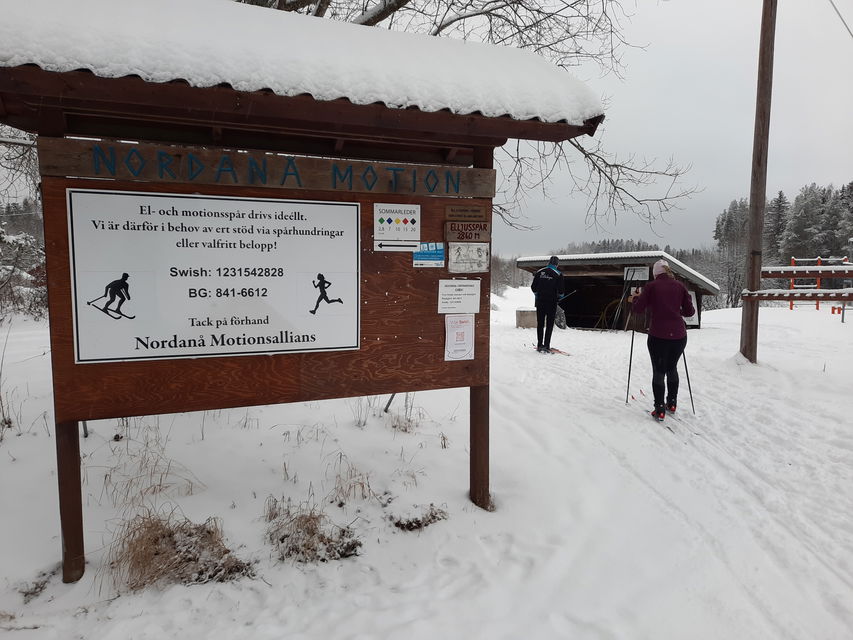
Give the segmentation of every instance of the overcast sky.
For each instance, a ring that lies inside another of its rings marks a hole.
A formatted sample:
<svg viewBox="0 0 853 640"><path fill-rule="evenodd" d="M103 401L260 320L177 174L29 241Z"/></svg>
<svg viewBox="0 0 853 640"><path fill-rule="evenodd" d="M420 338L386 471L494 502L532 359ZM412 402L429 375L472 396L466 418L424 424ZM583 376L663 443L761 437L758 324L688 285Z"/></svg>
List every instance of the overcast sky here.
<svg viewBox="0 0 853 640"><path fill-rule="evenodd" d="M611 218L603 229L590 228L585 217L586 199L571 195L567 186L554 188L555 202L529 197L524 210L524 223L541 227L534 231L514 230L496 219L493 240L493 251L504 256L546 254L573 241L631 237L677 248L712 246L715 217L734 199L749 197L761 8L762 0L641 0L625 30L629 41L647 48L626 52L624 79L594 77L592 69L576 73L606 99L606 121L599 134L609 150L664 160L672 156L679 164L693 166L685 183L703 189L652 229L630 214L622 214L615 223ZM767 192L770 198L782 189L792 202L801 187L809 183L841 185L853 181L853 87L851 80L853 40L828 0L778 0ZM835 0L836 6L853 29L853 0Z"/></svg>

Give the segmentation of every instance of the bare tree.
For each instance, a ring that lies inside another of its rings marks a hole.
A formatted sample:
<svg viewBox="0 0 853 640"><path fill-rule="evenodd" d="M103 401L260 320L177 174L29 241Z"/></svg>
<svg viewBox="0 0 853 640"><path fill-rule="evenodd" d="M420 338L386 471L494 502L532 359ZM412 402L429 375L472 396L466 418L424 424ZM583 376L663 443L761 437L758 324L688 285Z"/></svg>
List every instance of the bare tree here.
<svg viewBox="0 0 853 640"><path fill-rule="evenodd" d="M532 51L565 68L594 63L605 73L622 74L621 58L623 51L631 46L622 36L622 24L631 16L624 6L636 4L631 0L236 0L241 2L383 28L512 46ZM502 173L495 211L508 225L522 227L518 213L527 194L537 192L548 199L549 186L556 176L569 175L575 189L588 197L587 224L597 225L624 212L635 214L650 224L662 218L697 189L682 184L689 167L678 165L671 159L664 162L650 161L634 156L619 159L603 149L599 141L575 138L565 143L529 143L520 141L502 148L498 156L498 170Z"/></svg>
<svg viewBox="0 0 853 640"><path fill-rule="evenodd" d="M0 203L18 201L28 198L39 201L39 171L35 145L35 135L14 129L6 125L0 125Z"/></svg>
<svg viewBox="0 0 853 640"><path fill-rule="evenodd" d="M517 47L532 51L565 68L593 62L604 72L621 75L621 56L628 44L622 36L622 23L630 17L624 5L634 5L635 0L237 0L245 3L370 26ZM547 199L554 178L568 175L575 190L588 196L587 224L597 225L626 211L651 223L662 217L696 189L681 185L687 168L670 161L659 163L633 157L619 159L605 151L598 140L574 139L562 144L518 142L501 148L496 162L502 178L494 211L509 225L522 227L519 211L528 194L538 192ZM38 198L38 169L31 135L0 126L0 203L25 197Z"/></svg>

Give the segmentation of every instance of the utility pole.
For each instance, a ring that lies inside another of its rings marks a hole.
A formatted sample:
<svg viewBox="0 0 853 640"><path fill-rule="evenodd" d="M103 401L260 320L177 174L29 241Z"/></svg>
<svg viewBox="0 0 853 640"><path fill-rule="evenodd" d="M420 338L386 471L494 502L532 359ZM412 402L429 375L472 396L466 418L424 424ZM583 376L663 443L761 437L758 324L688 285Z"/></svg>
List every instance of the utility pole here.
<svg viewBox="0 0 853 640"><path fill-rule="evenodd" d="M746 263L746 287L750 292L760 289L762 257L762 241L764 214L766 199L766 181L772 88L777 0L764 0L763 5L760 38L755 122L749 209L748 244ZM743 302L740 351L750 362L757 362L757 347L759 300L745 298Z"/></svg>

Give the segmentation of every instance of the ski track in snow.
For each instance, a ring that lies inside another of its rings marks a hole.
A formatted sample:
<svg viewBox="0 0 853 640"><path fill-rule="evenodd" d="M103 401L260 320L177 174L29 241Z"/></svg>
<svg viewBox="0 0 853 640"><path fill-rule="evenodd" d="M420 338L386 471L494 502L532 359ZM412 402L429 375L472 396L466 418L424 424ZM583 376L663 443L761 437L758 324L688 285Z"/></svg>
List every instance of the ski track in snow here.
<svg viewBox="0 0 853 640"><path fill-rule="evenodd" d="M720 511L729 515L732 526L749 522L748 531L777 572L790 575L823 573L814 584L800 588L792 579L788 606L775 605L762 595L739 558L729 558L716 540L720 532L708 532L700 520L679 506L684 500L671 496L671 485L656 483L633 464L621 444L614 444L583 426L583 416L595 413L595 408L579 408L574 396L599 398L603 389L614 387L618 380L605 371L627 370L628 342L623 363L612 360L599 368L599 377L577 378L578 371L546 357L540 366L559 381L565 397L573 397L565 419L608 448L618 462L704 538L778 638L808 638L810 631L789 619L788 607L821 606L848 622L853 618L849 596L853 591L853 578L850 571L849 515L852 459L845 416L850 410L838 401L848 394L844 389L822 389L819 372L792 372L782 380L808 400L799 405L779 396L778 377L771 384L755 374L746 382L740 372L751 368L734 355L722 368L706 367L692 352L704 355L704 333L692 331L687 355L694 367L692 385L707 392L700 397L708 406L699 416L687 415L690 410L687 380L680 362L681 389L678 418L666 418L676 429L675 437L650 420L644 428L652 431L655 442L691 467L692 476L705 478L706 486L698 489L715 494ZM644 336L635 336L631 410L636 407L638 417L651 406L650 394L638 393L637 388L651 388L648 379L638 385L636 375L648 377ZM824 510L812 510L813 493L802 489L809 484L825 486L822 497L837 517L827 523ZM785 329L776 343L785 348L802 342L797 329ZM579 353L572 346L573 331L565 332L560 346L580 355L595 358L594 354ZM503 364L494 368L508 372L521 368L520 363ZM806 357L825 354L806 345ZM744 403L730 402L739 395L747 397ZM820 598L814 599L810 586L820 592ZM689 453L673 443L688 445ZM815 403L810 399L816 395L823 401ZM572 409L580 419L571 421ZM760 453L776 453L775 459ZM720 351L712 350L717 361Z"/></svg>
<svg viewBox="0 0 853 640"><path fill-rule="evenodd" d="M6 576L0 588L1 631L26 639L271 638L374 640L380 638L643 640L746 638L753 640L847 640L853 633L853 439L849 365L853 351L850 329L824 311L762 309L757 367L737 356L739 310L705 312L702 330L690 331L687 355L697 415L693 415L682 363L678 414L665 420L675 434L651 419L650 370L644 335L635 334L629 404L625 403L630 333L556 330L552 343L571 355L541 355L531 349L536 331L514 329L514 307L529 304L529 291L512 291L493 299L491 350L491 485L497 510L486 514L467 501L467 389L416 394L421 425L412 433L398 433L375 419L362 429L352 428L353 400L212 412L193 414L155 418L173 457L200 485L195 495L175 500L192 520L218 514L241 555L259 560L259 580L148 591L116 598L96 577L116 514L105 497L104 472L112 450L131 445L110 441L114 428L107 421L91 423L92 435L83 442L88 571L78 585L62 585L55 576L30 604L21 604L20 588L58 560L53 444L41 423L50 424L49 341L44 323L16 325L5 356L4 389L24 425L0 445L5 509L21 531L0 530ZM347 465L369 473L372 490L395 496L388 509L360 500L332 513L337 521L354 522L365 545L359 558L313 566L275 563L259 532L263 500L269 494L304 496L305 487L321 498L333 488L335 474ZM432 501L448 510L450 518L418 533L401 534L388 525L387 516Z"/></svg>

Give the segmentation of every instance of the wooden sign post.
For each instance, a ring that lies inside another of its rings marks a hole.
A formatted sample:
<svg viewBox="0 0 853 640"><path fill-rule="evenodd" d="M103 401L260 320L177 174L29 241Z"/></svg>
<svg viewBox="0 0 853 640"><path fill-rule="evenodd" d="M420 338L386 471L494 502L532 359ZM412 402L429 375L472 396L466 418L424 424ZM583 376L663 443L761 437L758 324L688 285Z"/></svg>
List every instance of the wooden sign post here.
<svg viewBox="0 0 853 640"><path fill-rule="evenodd" d="M472 359L455 361L445 359L445 317L438 312L439 280L450 277L447 268L417 269L410 250L374 250L378 233L402 234L417 226L420 241L443 242L448 204L461 197L490 214L494 172L489 168L399 166L280 156L265 163L263 152L235 155L223 150L52 139L39 140L44 204L65 579L78 580L84 569L77 421L471 386L471 500L489 509L488 428L489 264L467 281L477 286Z"/></svg>

